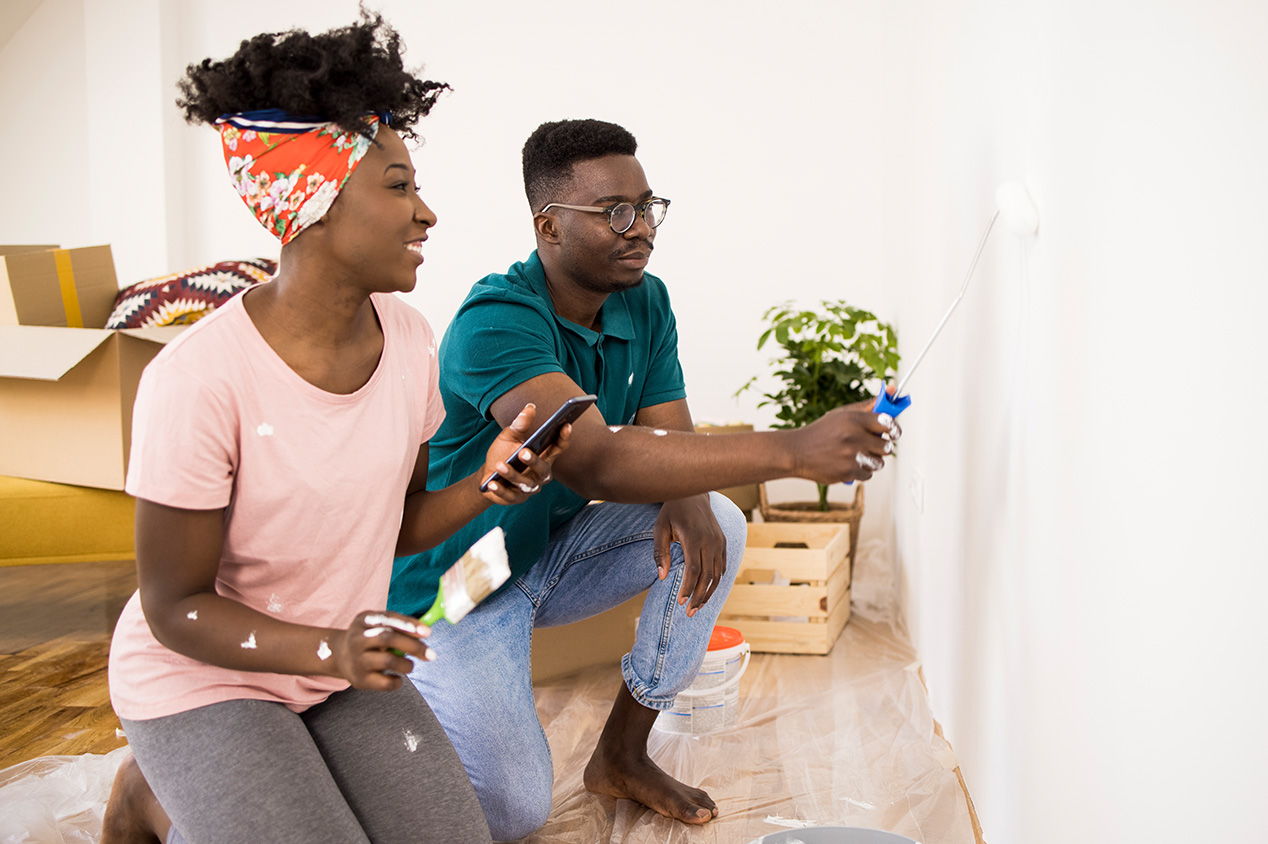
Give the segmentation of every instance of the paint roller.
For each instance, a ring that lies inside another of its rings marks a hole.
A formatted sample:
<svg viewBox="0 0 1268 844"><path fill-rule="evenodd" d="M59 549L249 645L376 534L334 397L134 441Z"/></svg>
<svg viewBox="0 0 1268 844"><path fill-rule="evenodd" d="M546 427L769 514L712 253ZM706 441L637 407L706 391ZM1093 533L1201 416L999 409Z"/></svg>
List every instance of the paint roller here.
<svg viewBox="0 0 1268 844"><path fill-rule="evenodd" d="M911 398L903 394L903 389L956 308L964 296L984 247L997 220L1002 218L1005 225L1016 235L1022 237L1031 235L1037 231L1039 220L1037 211L1024 186L1017 182L1006 182L998 188L995 195L996 209L983 233L976 251L957 295L924 346L897 385L891 396L886 389L882 389L874 407L874 413L886 413L895 418L911 404Z"/></svg>

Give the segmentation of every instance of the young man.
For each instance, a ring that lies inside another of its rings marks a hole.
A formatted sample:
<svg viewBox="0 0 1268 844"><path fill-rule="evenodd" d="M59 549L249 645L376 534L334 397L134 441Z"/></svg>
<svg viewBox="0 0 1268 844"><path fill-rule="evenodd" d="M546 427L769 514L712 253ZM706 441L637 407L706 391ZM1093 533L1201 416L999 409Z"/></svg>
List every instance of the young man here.
<svg viewBox="0 0 1268 844"><path fill-rule="evenodd" d="M632 650L621 660L624 681L583 779L591 792L636 800L666 816L700 825L718 814L707 793L672 779L648 758L646 741L654 720L694 678L744 549L746 528L737 507L709 490L792 475L827 483L867 479L880 468L900 431L891 418L871 414L869 404L839 409L801 430L708 437L694 434L677 352L676 326L664 283L644 271L669 202L653 195L629 132L614 124L585 120L542 124L523 149L525 187L533 214L537 249L527 260L477 283L450 325L441 347L441 391L448 416L432 442L428 487L441 487L474 470L493 437L530 401L543 419L570 397L592 392L599 401L574 423L570 449L552 467L557 481L517 508L487 512L447 542L425 554L396 559L389 607L415 616L431 605L439 575L481 534L497 523L505 528L513 580L455 626L439 625L430 638L442 660L416 664L411 678L435 711L468 770L496 840L520 839L543 825L550 809L553 774L549 750L534 707L529 667L532 628L567 624L611 608L649 588Z"/></svg>

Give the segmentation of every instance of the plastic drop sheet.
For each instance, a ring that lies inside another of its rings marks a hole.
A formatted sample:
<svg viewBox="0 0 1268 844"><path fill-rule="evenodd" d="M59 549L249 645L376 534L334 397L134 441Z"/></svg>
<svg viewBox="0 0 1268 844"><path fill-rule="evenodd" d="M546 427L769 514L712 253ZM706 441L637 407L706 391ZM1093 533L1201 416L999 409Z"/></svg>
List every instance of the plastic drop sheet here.
<svg viewBox="0 0 1268 844"><path fill-rule="evenodd" d="M100 838L102 818L115 773L129 749L123 747L106 754L85 754L78 756L50 756L37 758L0 771L0 844L96 844Z"/></svg>
<svg viewBox="0 0 1268 844"><path fill-rule="evenodd" d="M958 763L951 747L937 734L917 659L895 610L891 570L879 545L863 544L856 559L853 615L830 654L823 656L754 654L742 679L736 725L714 734L693 737L653 731L648 747L653 760L673 777L707 791L719 807L719 816L704 826L690 826L664 818L632 801L596 796L585 791L581 777L622 681L618 668L587 672L537 688L537 703L552 751L556 779L551 817L528 844L610 842L624 844L742 844L787 828L836 825L887 830L926 844L975 844L968 801L955 771Z"/></svg>
<svg viewBox="0 0 1268 844"><path fill-rule="evenodd" d="M552 811L546 826L526 842L620 842L624 844L740 844L789 827L838 825L888 830L926 844L972 844L975 840L967 800L954 770L958 763L950 746L937 734L912 650L889 623L872 621L855 613L829 656L754 655L741 684L736 725L707 736L672 735L654 730L648 747L653 760L673 777L706 790L719 806L719 816L705 826L691 827L662 817L631 801L597 796L584 791L582 774L621 682L618 670L592 672L538 689L538 705L552 750L556 778Z"/></svg>

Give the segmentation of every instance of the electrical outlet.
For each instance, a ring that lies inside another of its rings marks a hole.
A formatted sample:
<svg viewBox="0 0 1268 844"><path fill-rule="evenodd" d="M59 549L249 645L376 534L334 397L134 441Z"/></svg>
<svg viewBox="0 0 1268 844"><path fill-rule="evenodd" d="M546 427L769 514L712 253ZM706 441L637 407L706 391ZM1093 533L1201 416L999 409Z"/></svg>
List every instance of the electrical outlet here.
<svg viewBox="0 0 1268 844"><path fill-rule="evenodd" d="M922 474L918 472L914 472L911 479L909 487L909 491L918 513L923 514L924 510L925 490L925 481Z"/></svg>

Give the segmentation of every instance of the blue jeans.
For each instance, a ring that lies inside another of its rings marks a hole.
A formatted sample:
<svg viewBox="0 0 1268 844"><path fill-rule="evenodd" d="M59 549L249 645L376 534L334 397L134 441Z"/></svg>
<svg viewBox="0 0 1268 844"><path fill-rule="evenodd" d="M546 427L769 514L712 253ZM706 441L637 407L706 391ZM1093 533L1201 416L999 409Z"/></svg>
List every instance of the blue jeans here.
<svg viewBox="0 0 1268 844"><path fill-rule="evenodd" d="M553 774L550 750L535 708L530 673L530 648L533 628L562 625L587 618L619 605L648 588L632 650L622 658L623 678L634 699L648 708L664 710L672 706L675 696L694 681L719 613L729 593L744 550L747 528L743 515L729 499L712 492L710 504L727 540L727 573L708 602L690 619L676 600L684 572L681 547L674 543L669 577L660 582L653 560L653 527L661 505L592 504L552 533L542 558L511 586L482 603L457 625L436 624L428 641L438 653L434 663L416 663L410 676L450 738L471 779L495 840L516 840L543 826L550 811Z"/></svg>

